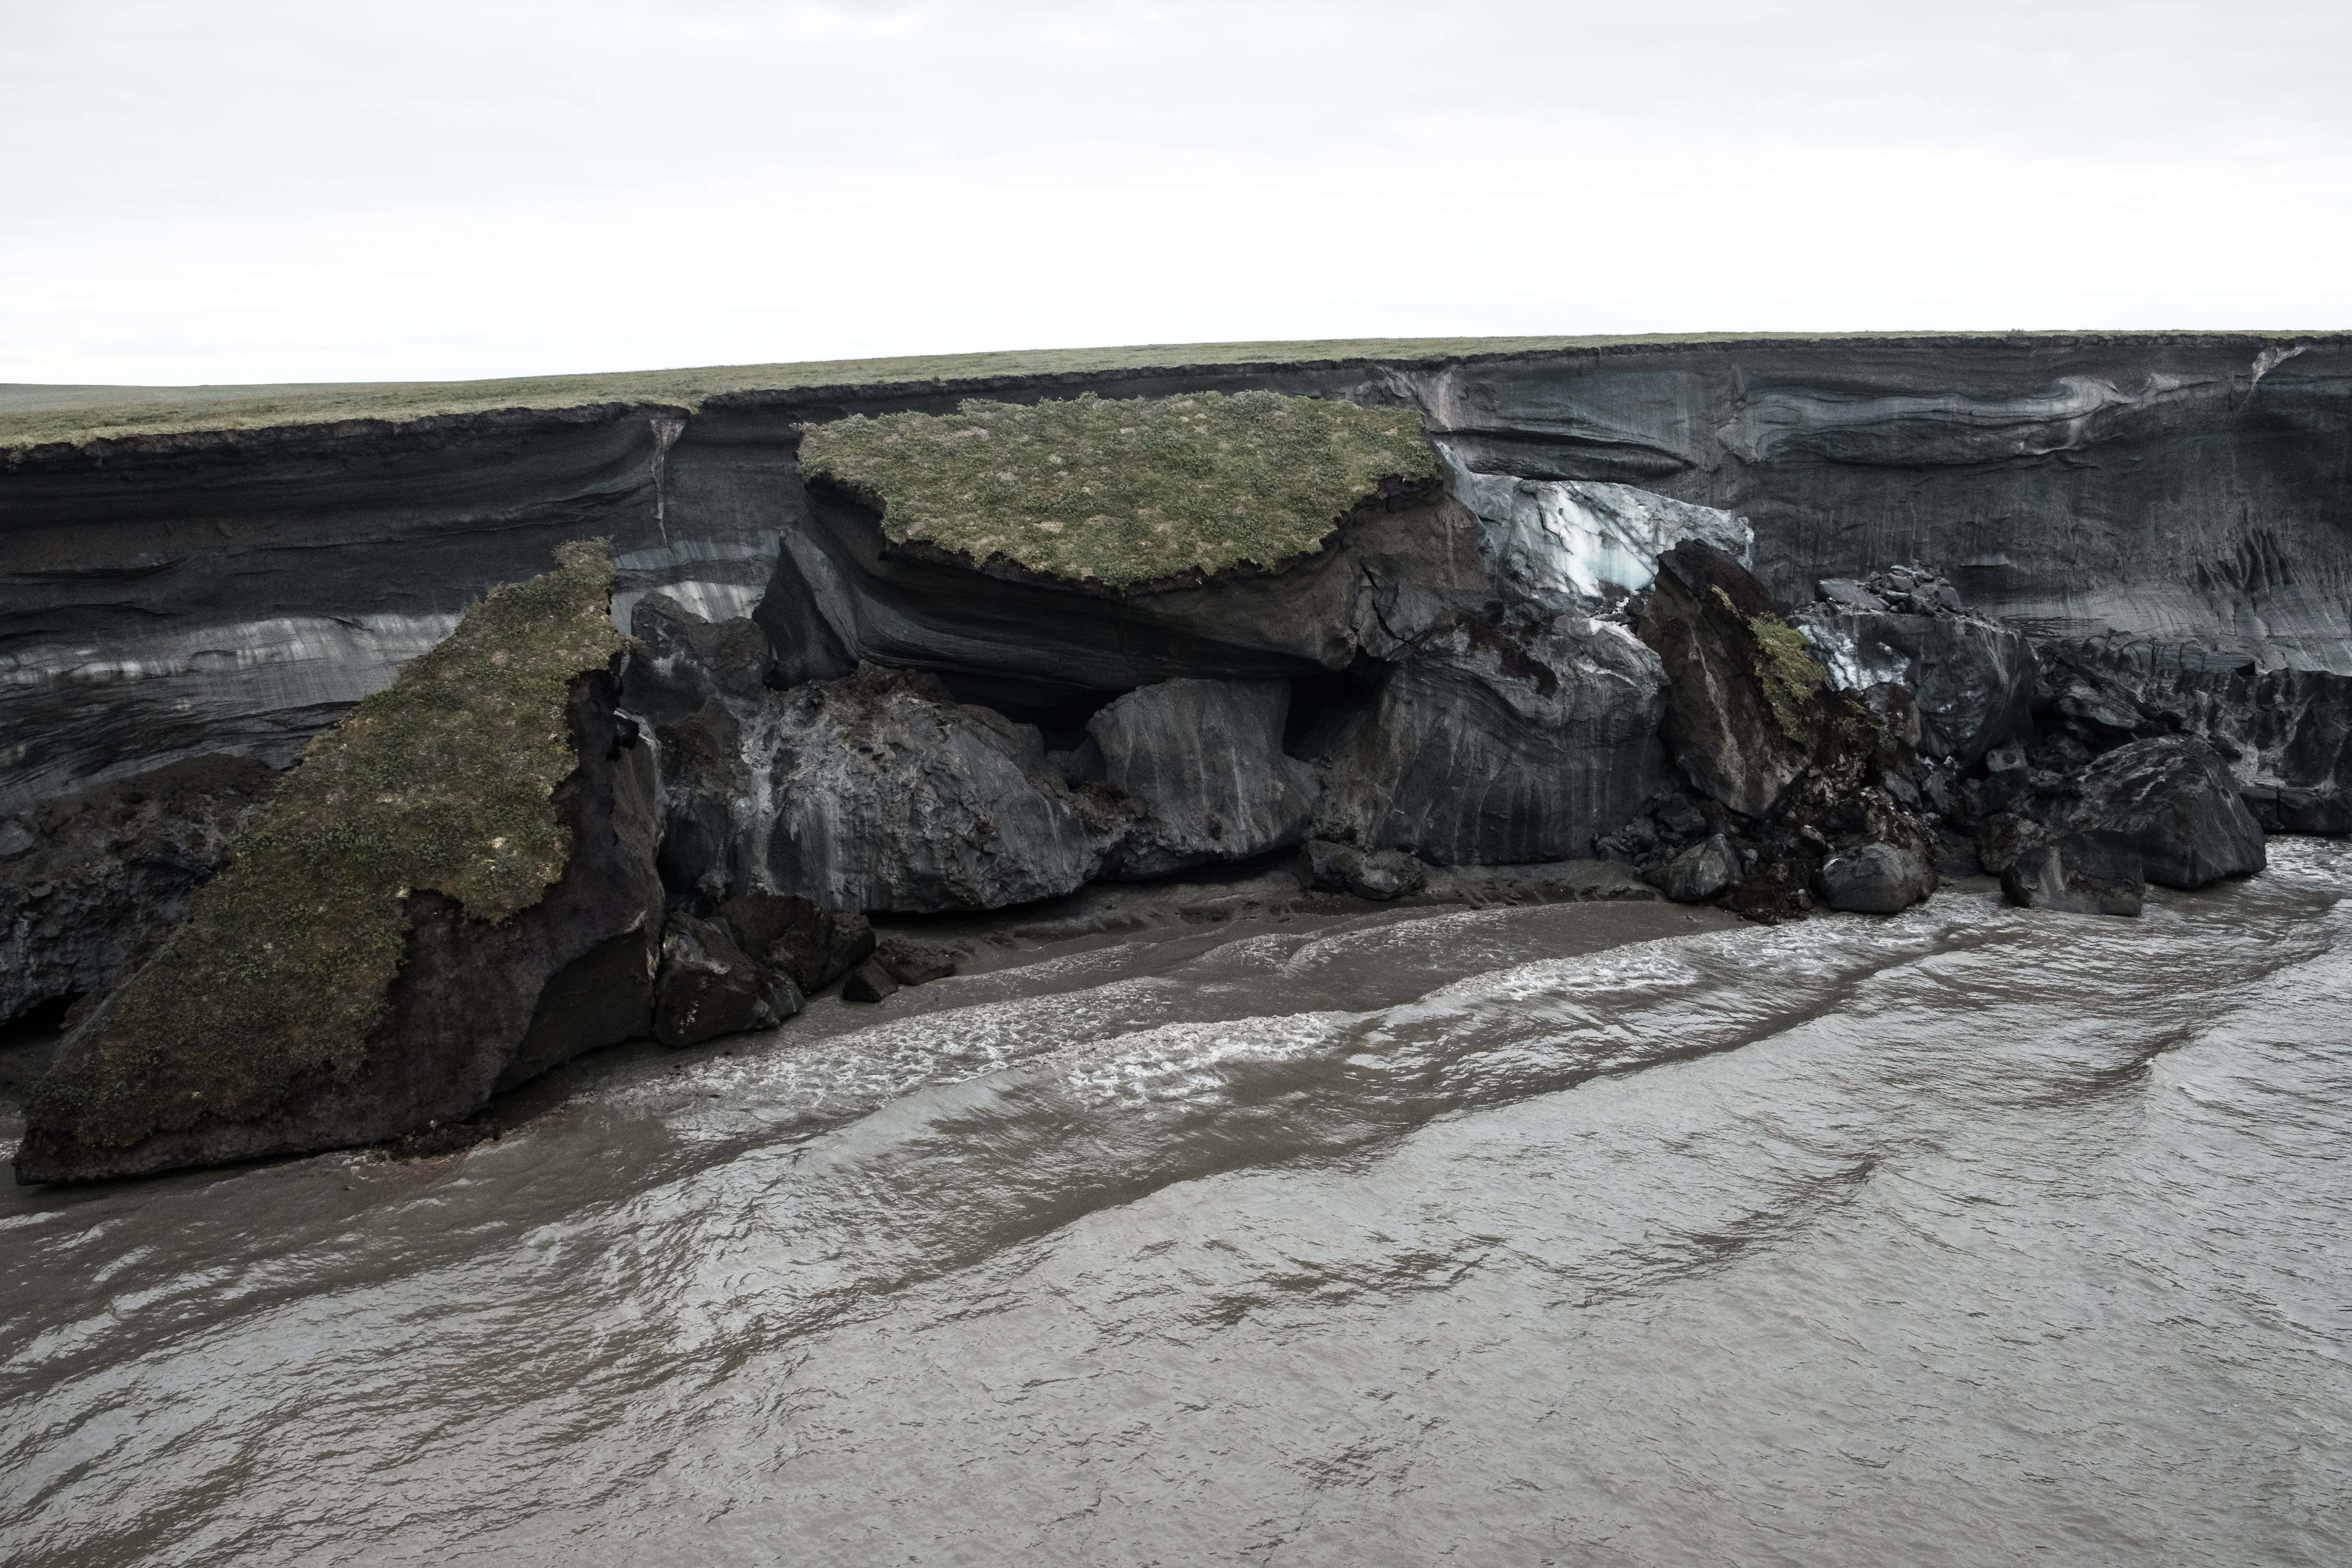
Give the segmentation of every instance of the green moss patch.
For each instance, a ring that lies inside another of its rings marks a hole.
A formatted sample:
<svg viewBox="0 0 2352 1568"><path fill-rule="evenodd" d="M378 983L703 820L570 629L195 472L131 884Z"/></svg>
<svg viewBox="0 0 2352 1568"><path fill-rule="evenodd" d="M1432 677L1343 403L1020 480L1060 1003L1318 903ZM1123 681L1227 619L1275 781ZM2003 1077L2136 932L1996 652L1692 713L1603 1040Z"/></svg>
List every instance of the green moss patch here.
<svg viewBox="0 0 2352 1568"><path fill-rule="evenodd" d="M310 745L254 826L233 842L229 868L196 894L187 921L74 1042L32 1098L30 1115L89 1144L116 1148L209 1117L236 1121L269 1111L294 1082L315 1074L346 1079L359 1068L404 952L410 925L404 900L416 889L450 895L473 917L497 922L535 904L565 870L572 847L551 795L578 763L566 713L569 682L580 673L604 668L625 642L608 618L613 570L601 541L561 546L557 569L526 584L496 589L446 638Z"/></svg>
<svg viewBox="0 0 2352 1568"><path fill-rule="evenodd" d="M1253 392L1126 400L1092 397L1023 405L967 399L953 416L908 414L855 417L809 428L802 441L803 468L880 499L885 535L897 542L919 541L981 561L996 558L1040 573L1115 587L1247 563L1267 568L1316 550L1347 512L1388 479L1429 480L1440 470L1417 411Z"/></svg>
<svg viewBox="0 0 2352 1568"><path fill-rule="evenodd" d="M1779 726L1790 740L1809 748L1820 741L1817 710L1819 695L1827 682L1827 671L1813 657L1801 633L1778 616L1763 615L1745 618L1759 649L1756 673Z"/></svg>

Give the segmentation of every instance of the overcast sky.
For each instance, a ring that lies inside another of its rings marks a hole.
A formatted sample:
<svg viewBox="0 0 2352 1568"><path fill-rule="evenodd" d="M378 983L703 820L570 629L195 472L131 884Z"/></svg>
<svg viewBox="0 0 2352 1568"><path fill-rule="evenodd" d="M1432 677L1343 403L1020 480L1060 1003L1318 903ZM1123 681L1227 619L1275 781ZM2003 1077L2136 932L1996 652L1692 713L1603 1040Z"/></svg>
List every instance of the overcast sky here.
<svg viewBox="0 0 2352 1568"><path fill-rule="evenodd" d="M1263 338L1895 328L2352 326L2352 4L2315 3L1007 3L401 0L0 0L0 380L169 383L477 376L1001 348Z"/></svg>

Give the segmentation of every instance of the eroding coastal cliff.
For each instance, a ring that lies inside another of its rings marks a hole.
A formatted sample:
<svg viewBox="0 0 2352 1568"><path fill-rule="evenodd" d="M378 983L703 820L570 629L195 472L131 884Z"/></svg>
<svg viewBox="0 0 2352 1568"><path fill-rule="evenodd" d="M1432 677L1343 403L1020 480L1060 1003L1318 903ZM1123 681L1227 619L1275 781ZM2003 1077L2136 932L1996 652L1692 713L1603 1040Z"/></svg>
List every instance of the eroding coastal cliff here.
<svg viewBox="0 0 2352 1568"><path fill-rule="evenodd" d="M827 985L869 1000L951 969L953 956L868 931L866 916L1013 908L1083 888L1297 854L1301 888L1329 898L1398 898L1440 868L1614 858L1665 895L1778 920L1824 908L1888 914L1981 869L2021 905L2130 914L2148 881L2186 887L2261 868L2263 831L2346 832L2352 729L2352 340L2149 335L1685 342L1117 367L943 383L740 388L701 398L103 436L16 446L0 463L0 942L17 961L7 1012L75 1030L32 1106L18 1175L63 1180L364 1142L469 1116L496 1092L596 1044L776 1027ZM344 789L419 703L435 703L431 751L384 763L409 782ZM515 822L434 860L496 805ZM561 600L543 638L516 629L520 607ZM528 675L539 717L490 699ZM482 895L522 862L530 897Z"/></svg>

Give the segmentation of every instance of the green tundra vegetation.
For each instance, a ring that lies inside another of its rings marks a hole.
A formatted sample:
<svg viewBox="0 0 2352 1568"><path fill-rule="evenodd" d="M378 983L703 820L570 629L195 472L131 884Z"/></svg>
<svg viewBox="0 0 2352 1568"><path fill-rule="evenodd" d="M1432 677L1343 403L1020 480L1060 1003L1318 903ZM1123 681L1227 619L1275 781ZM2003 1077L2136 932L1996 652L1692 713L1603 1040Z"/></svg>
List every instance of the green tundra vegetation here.
<svg viewBox="0 0 2352 1568"><path fill-rule="evenodd" d="M1427 480L1440 472L1418 411L1255 392L1129 400L1092 396L1022 405L967 399L954 415L858 416L807 428L800 447L803 468L880 500L884 534L895 542L919 541L977 561L999 560L1040 573L1119 589L1197 570L1211 574L1245 563L1268 568L1318 549L1342 516L1388 479Z"/></svg>
<svg viewBox="0 0 2352 1568"><path fill-rule="evenodd" d="M79 1035L68 1054L35 1089L38 1116L95 1145L119 1148L213 1115L235 1119L267 1114L294 1082L316 1074L346 1080L360 1066L404 954L410 925L404 901L417 889L448 894L473 918L497 922L535 904L566 869L572 847L551 795L578 763L566 710L571 680L606 667L625 644L608 616L613 571L603 542L560 546L556 569L525 584L495 589L448 636L305 750L300 764L281 781L260 821L233 842L227 868L196 893L188 920Z"/></svg>

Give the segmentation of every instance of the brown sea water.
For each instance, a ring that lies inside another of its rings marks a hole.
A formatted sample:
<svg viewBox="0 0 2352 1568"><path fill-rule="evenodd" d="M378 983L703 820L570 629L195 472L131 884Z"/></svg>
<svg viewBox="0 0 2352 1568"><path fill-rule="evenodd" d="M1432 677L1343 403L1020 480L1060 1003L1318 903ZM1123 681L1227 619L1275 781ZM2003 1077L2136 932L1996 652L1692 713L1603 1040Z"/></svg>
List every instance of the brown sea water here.
<svg viewBox="0 0 2352 1568"><path fill-rule="evenodd" d="M432 1161L339 1155L93 1189L0 1194L0 1560L11 1563L2345 1563L2352 1537L2352 846L2279 838L2264 877L2194 894L2158 893L2138 922L2013 910L1972 884L1904 915L1752 928L1667 906L1589 904L1237 922L1049 947L862 1011L826 1001L777 1036L677 1058L626 1051L575 1067L513 1109L502 1141Z"/></svg>

